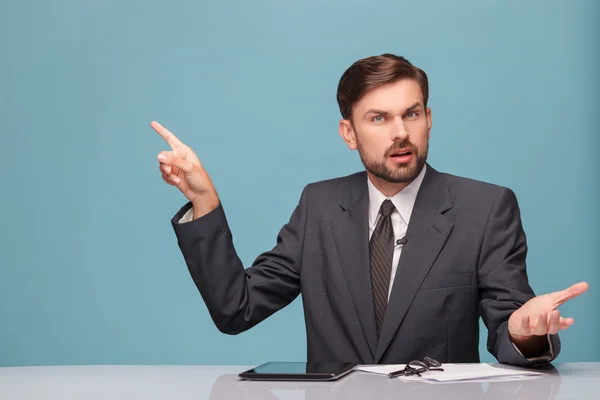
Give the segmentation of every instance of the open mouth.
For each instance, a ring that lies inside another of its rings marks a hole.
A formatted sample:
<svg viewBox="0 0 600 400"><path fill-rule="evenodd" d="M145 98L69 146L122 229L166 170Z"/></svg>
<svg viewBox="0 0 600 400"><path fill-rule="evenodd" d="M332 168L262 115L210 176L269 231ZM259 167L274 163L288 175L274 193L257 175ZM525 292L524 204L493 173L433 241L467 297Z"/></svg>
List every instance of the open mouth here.
<svg viewBox="0 0 600 400"><path fill-rule="evenodd" d="M394 150L390 156L391 157L398 158L411 156L413 154L412 151L408 150Z"/></svg>

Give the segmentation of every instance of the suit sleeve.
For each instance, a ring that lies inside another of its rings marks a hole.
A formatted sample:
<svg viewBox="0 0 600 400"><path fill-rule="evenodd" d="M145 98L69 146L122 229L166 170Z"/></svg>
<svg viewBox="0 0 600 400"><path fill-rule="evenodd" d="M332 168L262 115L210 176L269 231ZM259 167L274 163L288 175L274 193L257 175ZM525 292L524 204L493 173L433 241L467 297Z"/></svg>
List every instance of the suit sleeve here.
<svg viewBox="0 0 600 400"><path fill-rule="evenodd" d="M520 212L516 196L512 190L504 188L496 199L490 213L480 254L479 271L480 313L488 331L487 349L499 362L514 365L527 366L550 361L556 357L560 351L560 341L558 335L548 335L550 350L550 355L531 359L524 358L510 340L508 332L508 320L511 314L535 295L529 284L526 269L526 259L527 249L526 236L522 226Z"/></svg>
<svg viewBox="0 0 600 400"><path fill-rule="evenodd" d="M288 304L296 298L300 292L300 271L307 211L308 185L304 190L300 200L289 221L278 233L276 245L273 249L258 256L251 266L245 269L234 248L232 237L223 208L221 204L207 215L186 223L179 223L180 219L192 207L189 203L180 210L171 221L177 237L179 246L193 280L204 300L213 321L221 332L229 334L237 334L249 329Z"/></svg>

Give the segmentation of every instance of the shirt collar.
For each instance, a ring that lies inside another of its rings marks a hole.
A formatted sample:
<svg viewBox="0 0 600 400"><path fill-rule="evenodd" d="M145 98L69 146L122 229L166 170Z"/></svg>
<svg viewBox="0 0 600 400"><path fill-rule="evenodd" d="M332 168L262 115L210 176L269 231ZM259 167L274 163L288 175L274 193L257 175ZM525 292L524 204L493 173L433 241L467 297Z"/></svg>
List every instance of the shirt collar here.
<svg viewBox="0 0 600 400"><path fill-rule="evenodd" d="M421 185L426 171L427 166L426 163L417 177L407 186L392 197L387 197L376 188L372 183L368 177L367 179L368 183L369 203L369 221L370 225L374 225L377 219L381 205L385 199L390 199L402 218L406 223L408 225L419 189Z"/></svg>

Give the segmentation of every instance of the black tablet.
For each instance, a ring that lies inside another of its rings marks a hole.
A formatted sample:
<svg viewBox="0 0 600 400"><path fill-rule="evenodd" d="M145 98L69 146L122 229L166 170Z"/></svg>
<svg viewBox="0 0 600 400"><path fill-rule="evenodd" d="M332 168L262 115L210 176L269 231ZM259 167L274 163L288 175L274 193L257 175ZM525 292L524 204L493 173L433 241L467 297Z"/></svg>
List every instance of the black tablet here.
<svg viewBox="0 0 600 400"><path fill-rule="evenodd" d="M239 374L240 378L251 380L276 380L299 381L329 381L336 380L352 371L356 365L351 363L325 363L303 362L269 362Z"/></svg>

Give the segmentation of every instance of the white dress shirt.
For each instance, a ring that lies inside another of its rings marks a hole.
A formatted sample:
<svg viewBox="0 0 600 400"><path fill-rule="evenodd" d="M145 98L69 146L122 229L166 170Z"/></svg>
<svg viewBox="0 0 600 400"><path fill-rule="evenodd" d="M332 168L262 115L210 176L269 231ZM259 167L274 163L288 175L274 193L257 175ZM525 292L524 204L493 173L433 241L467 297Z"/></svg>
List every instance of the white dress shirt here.
<svg viewBox="0 0 600 400"><path fill-rule="evenodd" d="M179 221L180 224L189 222L193 220L193 208L190 208L181 218Z"/></svg>

